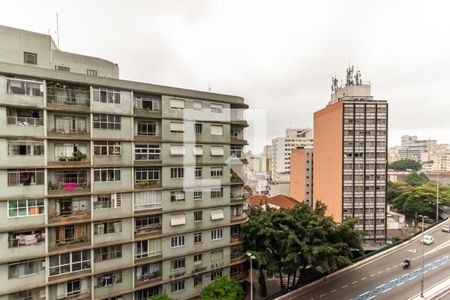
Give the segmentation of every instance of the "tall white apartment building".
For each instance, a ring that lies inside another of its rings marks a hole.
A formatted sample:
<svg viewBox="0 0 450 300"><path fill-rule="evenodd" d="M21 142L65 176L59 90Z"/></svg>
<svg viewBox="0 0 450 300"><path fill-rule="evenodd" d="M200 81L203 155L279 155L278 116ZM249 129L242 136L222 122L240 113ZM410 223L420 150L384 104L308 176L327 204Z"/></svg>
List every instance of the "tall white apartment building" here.
<svg viewBox="0 0 450 300"><path fill-rule="evenodd" d="M289 182L290 178L290 162L291 154L292 150L298 147L312 147L313 145L312 128L296 129L291 128L286 130L286 133L284 137L277 137L272 140L273 151L272 168L272 181L277 182Z"/></svg>

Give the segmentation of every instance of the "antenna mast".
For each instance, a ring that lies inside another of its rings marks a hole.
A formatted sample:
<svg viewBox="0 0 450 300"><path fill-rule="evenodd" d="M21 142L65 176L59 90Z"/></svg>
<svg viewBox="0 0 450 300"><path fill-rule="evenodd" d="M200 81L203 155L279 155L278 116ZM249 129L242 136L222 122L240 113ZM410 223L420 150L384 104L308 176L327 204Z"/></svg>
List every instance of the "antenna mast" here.
<svg viewBox="0 0 450 300"><path fill-rule="evenodd" d="M57 38L57 45L59 49L59 20L58 11L56 14L57 30L56 29Z"/></svg>

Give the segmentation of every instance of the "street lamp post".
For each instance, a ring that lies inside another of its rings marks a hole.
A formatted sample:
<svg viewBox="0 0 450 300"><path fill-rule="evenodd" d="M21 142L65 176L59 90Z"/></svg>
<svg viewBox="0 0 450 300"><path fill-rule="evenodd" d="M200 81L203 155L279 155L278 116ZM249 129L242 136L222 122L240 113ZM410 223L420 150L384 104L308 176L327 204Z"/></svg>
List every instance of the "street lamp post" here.
<svg viewBox="0 0 450 300"><path fill-rule="evenodd" d="M421 259L422 266L421 275L421 296L423 299L424 285L424 217L422 214L422 230L421 251L422 252Z"/></svg>
<svg viewBox="0 0 450 300"><path fill-rule="evenodd" d="M250 259L250 300L253 300L253 277L252 264L252 260L257 258L249 252L246 253L246 254Z"/></svg>
<svg viewBox="0 0 450 300"><path fill-rule="evenodd" d="M442 173L437 173L436 182L436 223L438 222L439 218L439 209L438 211L439 207L439 177L441 174Z"/></svg>

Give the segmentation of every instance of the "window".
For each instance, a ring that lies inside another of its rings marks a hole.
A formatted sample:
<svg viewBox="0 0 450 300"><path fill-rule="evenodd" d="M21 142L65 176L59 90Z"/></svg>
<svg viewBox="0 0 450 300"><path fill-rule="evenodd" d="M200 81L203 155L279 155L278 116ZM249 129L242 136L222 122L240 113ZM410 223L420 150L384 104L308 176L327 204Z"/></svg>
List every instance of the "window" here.
<svg viewBox="0 0 450 300"><path fill-rule="evenodd" d="M223 168L221 167L211 167L211 177L222 177L223 175Z"/></svg>
<svg viewBox="0 0 450 300"><path fill-rule="evenodd" d="M45 230L43 229L31 229L27 231L13 232L8 233L8 247L10 248L14 248L32 245L36 245L45 242Z"/></svg>
<svg viewBox="0 0 450 300"><path fill-rule="evenodd" d="M134 94L134 100L135 108L150 111L160 111L161 96L157 95L144 95Z"/></svg>
<svg viewBox="0 0 450 300"><path fill-rule="evenodd" d="M135 299L138 300L148 300L152 298L153 296L160 295L161 293L162 287L163 286L159 285L157 286L156 286L144 289L136 292L135 295L136 295Z"/></svg>
<svg viewBox="0 0 450 300"><path fill-rule="evenodd" d="M44 199L30 199L28 200L8 200L8 217L24 217L29 216L44 215Z"/></svg>
<svg viewBox="0 0 450 300"><path fill-rule="evenodd" d="M90 250L82 250L84 251L79 251L51 256L49 258L49 272L50 276L53 276L68 273L75 272L91 268Z"/></svg>
<svg viewBox="0 0 450 300"><path fill-rule="evenodd" d="M195 190L194 191L194 200L201 200L203 196L203 194L202 190L197 189Z"/></svg>
<svg viewBox="0 0 450 300"><path fill-rule="evenodd" d="M94 169L94 182L112 182L119 181L121 180L120 175L120 169L112 168L107 168L103 169L98 168Z"/></svg>
<svg viewBox="0 0 450 300"><path fill-rule="evenodd" d="M135 255L136 259L158 256L162 254L162 246L161 239L150 239L152 240L148 240L140 241L136 242L136 253Z"/></svg>
<svg viewBox="0 0 450 300"><path fill-rule="evenodd" d="M21 186L40 185L44 185L44 171L41 169L18 169L14 170L8 170L8 186Z"/></svg>
<svg viewBox="0 0 450 300"><path fill-rule="evenodd" d="M198 254L194 255L193 259L194 263L194 265L197 265L202 263L202 254Z"/></svg>
<svg viewBox="0 0 450 300"><path fill-rule="evenodd" d="M117 208L122 207L122 194L120 193L115 193L111 194L100 194L95 197L94 202L94 209L98 209Z"/></svg>
<svg viewBox="0 0 450 300"><path fill-rule="evenodd" d="M211 210L211 220L217 220L224 219L224 213L223 209L214 209L216 210Z"/></svg>
<svg viewBox="0 0 450 300"><path fill-rule="evenodd" d="M69 298L77 297L81 292L81 282L79 279L75 279L77 280L74 280L66 282L65 287L65 294L63 294L64 298Z"/></svg>
<svg viewBox="0 0 450 300"><path fill-rule="evenodd" d="M9 264L8 268L9 274L9 278L18 278L23 277L29 275L36 274L44 271L45 267L45 259L41 258L39 259L23 261L11 264Z"/></svg>
<svg viewBox="0 0 450 300"><path fill-rule="evenodd" d="M150 120L144 121L139 119L136 123L137 130L137 135L152 136L159 136L160 126L158 121Z"/></svg>
<svg viewBox="0 0 450 300"><path fill-rule="evenodd" d="M45 287L40 288L30 289L10 294L9 299L10 300L30 300L45 299Z"/></svg>
<svg viewBox="0 0 450 300"><path fill-rule="evenodd" d="M198 222L203 220L203 212L201 211L194 211L194 222Z"/></svg>
<svg viewBox="0 0 450 300"><path fill-rule="evenodd" d="M87 133L86 121L86 117L82 117L63 115L55 115L54 123L54 127L53 131L58 133L62 133L66 134L70 133L83 134Z"/></svg>
<svg viewBox="0 0 450 300"><path fill-rule="evenodd" d="M171 216L171 220L170 222L171 226L185 225L186 223L186 218L184 213L182 214L176 214Z"/></svg>
<svg viewBox="0 0 450 300"><path fill-rule="evenodd" d="M149 161L152 160L160 160L161 158L161 150L160 145L155 144L143 143L136 143L134 147L135 160Z"/></svg>
<svg viewBox="0 0 450 300"><path fill-rule="evenodd" d="M171 190L170 195L171 202L181 201L185 201L185 192L183 191L172 191Z"/></svg>
<svg viewBox="0 0 450 300"><path fill-rule="evenodd" d="M69 67L57 65L56 67L55 65L55 69L61 71L70 72L70 68Z"/></svg>
<svg viewBox="0 0 450 300"><path fill-rule="evenodd" d="M142 169L137 168L136 170L135 168L135 184L140 184L144 185L147 183L152 184L150 183L155 183L159 182L160 178L160 169L156 168Z"/></svg>
<svg viewBox="0 0 450 300"><path fill-rule="evenodd" d="M224 154L224 150L223 146L211 146L211 156L223 156Z"/></svg>
<svg viewBox="0 0 450 300"><path fill-rule="evenodd" d="M32 64L36 65L37 63L37 54L35 53L28 52L24 52L24 63L28 64Z"/></svg>
<svg viewBox="0 0 450 300"><path fill-rule="evenodd" d="M196 101L193 103L193 107L194 111L201 111L202 107L202 102Z"/></svg>
<svg viewBox="0 0 450 300"><path fill-rule="evenodd" d="M218 240L222 239L223 235L223 229L213 229L215 230L211 230L211 239L212 241L217 240Z"/></svg>
<svg viewBox="0 0 450 300"><path fill-rule="evenodd" d="M37 81L27 80L15 78L7 78L6 81L7 93L10 94L16 94L30 96L38 96L42 97L43 95L44 88L43 83L42 81Z"/></svg>
<svg viewBox="0 0 450 300"><path fill-rule="evenodd" d="M200 145L195 145L194 148L194 155L197 156L202 156L203 154L203 147Z"/></svg>
<svg viewBox="0 0 450 300"><path fill-rule="evenodd" d="M89 69L87 69L87 74L88 76L92 76L96 77L97 75L97 70Z"/></svg>
<svg viewBox="0 0 450 300"><path fill-rule="evenodd" d="M185 288L185 280L181 280L173 282L171 284L171 291L172 293L186 289Z"/></svg>
<svg viewBox="0 0 450 300"><path fill-rule="evenodd" d="M7 108L6 109L6 117L8 125L25 126L36 127L43 127L44 123L43 114L43 110L31 109Z"/></svg>
<svg viewBox="0 0 450 300"><path fill-rule="evenodd" d="M121 91L117 90L102 88L93 88L93 98L94 102L108 103L115 104L120 104L120 92Z"/></svg>
<svg viewBox="0 0 450 300"><path fill-rule="evenodd" d="M242 146L231 145L230 147L230 151L231 155L235 155L236 157L241 158L243 155L243 150Z"/></svg>
<svg viewBox="0 0 450 300"><path fill-rule="evenodd" d="M200 232L196 233L194 233L194 244L197 244L202 243L202 233Z"/></svg>
<svg viewBox="0 0 450 300"><path fill-rule="evenodd" d="M104 222L94 223L94 231L95 235L109 234L112 233L118 233L122 232L122 224L121 220L115 220L111 221L108 221Z"/></svg>
<svg viewBox="0 0 450 300"><path fill-rule="evenodd" d="M196 167L194 171L195 175L196 180L197 179L201 179L202 177L202 167Z"/></svg>
<svg viewBox="0 0 450 300"><path fill-rule="evenodd" d="M180 259L175 259L170 262L170 264L172 267L172 271L176 270L183 269L186 267L186 260L183 258L178 258Z"/></svg>
<svg viewBox="0 0 450 300"><path fill-rule="evenodd" d="M222 113L223 105L219 104L211 104L211 112L216 113Z"/></svg>
<svg viewBox="0 0 450 300"><path fill-rule="evenodd" d="M211 188L211 198L222 198L223 196L223 188L219 187L220 188Z"/></svg>
<svg viewBox="0 0 450 300"><path fill-rule="evenodd" d="M223 126L221 125L211 125L211 135L219 135L219 136L223 135Z"/></svg>
<svg viewBox="0 0 450 300"><path fill-rule="evenodd" d="M184 145L170 145L170 155L173 156L181 156L185 154L185 149Z"/></svg>
<svg viewBox="0 0 450 300"><path fill-rule="evenodd" d="M121 116L117 115L101 114L94 114L93 117L93 125L94 129L109 130L121 130Z"/></svg>
<svg viewBox="0 0 450 300"><path fill-rule="evenodd" d="M139 192L134 194L134 210L138 210L153 209L161 208L162 206L161 192L159 191L148 191L144 192Z"/></svg>
<svg viewBox="0 0 450 300"><path fill-rule="evenodd" d="M201 275L195 275L193 276L194 282L194 287L202 284L202 282L203 274L199 274Z"/></svg>
<svg viewBox="0 0 450 300"><path fill-rule="evenodd" d="M181 235L179 236L177 236L171 237L171 246L172 248L181 247L185 245L185 236Z"/></svg>
<svg viewBox="0 0 450 300"><path fill-rule="evenodd" d="M218 261L223 260L223 250L220 250L216 251L212 251L211 254L211 261L214 262Z"/></svg>
<svg viewBox="0 0 450 300"><path fill-rule="evenodd" d="M162 229L161 228L161 216L159 215L155 215L157 216L153 216L139 217L135 218L135 232L139 234L140 233L145 233L154 231Z"/></svg>
<svg viewBox="0 0 450 300"><path fill-rule="evenodd" d="M87 154L88 150L87 148L87 144L81 144L65 143L67 144L59 143L55 143L54 147L55 151L55 158L59 159L61 161L77 161L86 160L87 158Z"/></svg>
<svg viewBox="0 0 450 300"><path fill-rule="evenodd" d="M184 108L185 103L184 100L180 100L172 99L170 101L170 109L173 110L183 110Z"/></svg>
<svg viewBox="0 0 450 300"><path fill-rule="evenodd" d="M184 168L172 168L170 169L171 173L171 179L176 179L185 177L184 176Z"/></svg>
<svg viewBox="0 0 450 300"><path fill-rule="evenodd" d="M198 123L196 123L195 126L195 133L198 134L202 134L203 125Z"/></svg>
<svg viewBox="0 0 450 300"><path fill-rule="evenodd" d="M170 131L173 132L184 132L184 123L180 122L170 122Z"/></svg>
<svg viewBox="0 0 450 300"><path fill-rule="evenodd" d="M117 272L104 273L99 275L95 277L95 288L98 288L112 286L118 284L122 282L122 271L115 271Z"/></svg>
<svg viewBox="0 0 450 300"><path fill-rule="evenodd" d="M214 281L216 277L222 277L222 270L217 270L215 271L211 271L210 276L210 280L213 281Z"/></svg>
<svg viewBox="0 0 450 300"><path fill-rule="evenodd" d="M94 141L94 155L99 156L120 156L121 154L121 142L104 141Z"/></svg>
<svg viewBox="0 0 450 300"><path fill-rule="evenodd" d="M161 276L162 263L152 263L152 264L148 264L136 267L136 282L138 283L145 282L147 281Z"/></svg>
<svg viewBox="0 0 450 300"><path fill-rule="evenodd" d="M122 257L122 245L115 245L113 246L103 247L94 249L94 256L95 262L97 262L114 259Z"/></svg>

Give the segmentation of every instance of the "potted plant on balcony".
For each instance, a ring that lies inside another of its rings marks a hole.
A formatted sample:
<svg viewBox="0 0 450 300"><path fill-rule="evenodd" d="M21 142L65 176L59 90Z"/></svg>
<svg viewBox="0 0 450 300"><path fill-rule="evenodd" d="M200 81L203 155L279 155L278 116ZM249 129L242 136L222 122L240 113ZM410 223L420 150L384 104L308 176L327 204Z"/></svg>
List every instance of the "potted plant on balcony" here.
<svg viewBox="0 0 450 300"><path fill-rule="evenodd" d="M70 159L69 157L69 161L83 161L87 159L87 155L83 153L79 150L77 150L73 152L73 155Z"/></svg>
<svg viewBox="0 0 450 300"><path fill-rule="evenodd" d="M151 183L147 180L142 180L139 182L139 186L141 187L145 187L149 185Z"/></svg>

